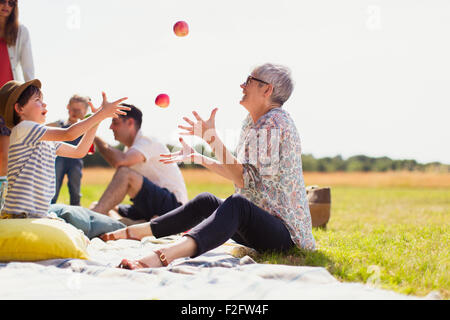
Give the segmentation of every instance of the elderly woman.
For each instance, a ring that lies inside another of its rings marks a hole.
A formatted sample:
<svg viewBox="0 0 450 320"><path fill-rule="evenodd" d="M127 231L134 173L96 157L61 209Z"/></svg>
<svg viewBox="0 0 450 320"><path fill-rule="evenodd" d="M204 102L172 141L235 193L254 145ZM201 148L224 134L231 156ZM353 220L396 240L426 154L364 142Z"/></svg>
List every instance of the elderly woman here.
<svg viewBox="0 0 450 320"><path fill-rule="evenodd" d="M187 125L178 127L184 130L183 134L201 137L209 144L219 160L209 159L198 153L180 138L183 148L178 152L161 156L161 161L167 163L190 160L205 167L234 182L237 192L224 201L208 193L201 194L182 206L146 223L131 226L102 236L102 240L113 240L122 238L137 239L153 235L157 238L182 232L190 228L179 241L155 251L143 258L135 261L123 259L119 267L130 269L166 266L175 259L183 257L195 257L219 246L231 238L237 242L260 251L271 250L285 251L295 246L311 250L315 250L315 241L312 234L311 218L307 200L302 171L300 139L293 120L282 107L293 91L293 85L289 70L281 65L265 64L256 68L241 86L244 95L240 103L250 112L243 124L236 158L229 152L220 139L215 129L215 117L217 109L213 110L209 119L205 121L194 111L195 120L184 117Z"/></svg>

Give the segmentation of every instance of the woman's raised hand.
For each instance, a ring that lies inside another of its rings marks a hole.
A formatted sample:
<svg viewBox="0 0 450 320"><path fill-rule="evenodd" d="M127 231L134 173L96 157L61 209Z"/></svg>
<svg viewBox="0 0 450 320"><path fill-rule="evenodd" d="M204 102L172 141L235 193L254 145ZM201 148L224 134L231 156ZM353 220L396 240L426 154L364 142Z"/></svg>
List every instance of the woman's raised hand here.
<svg viewBox="0 0 450 320"><path fill-rule="evenodd" d="M216 135L215 124L215 116L219 108L212 109L212 111L209 119L205 121L200 117L196 111L192 112L196 120L193 121L186 117L182 118L187 122L188 126L179 125L178 128L186 131L179 134L184 135L191 135L199 137L206 141L210 145L214 140Z"/></svg>
<svg viewBox="0 0 450 320"><path fill-rule="evenodd" d="M182 149L176 152L167 154L161 154L160 157L159 161L165 164L184 162L190 161L190 162L194 163L201 162L201 156L202 155L197 152L191 147L180 137L179 140L182 145Z"/></svg>

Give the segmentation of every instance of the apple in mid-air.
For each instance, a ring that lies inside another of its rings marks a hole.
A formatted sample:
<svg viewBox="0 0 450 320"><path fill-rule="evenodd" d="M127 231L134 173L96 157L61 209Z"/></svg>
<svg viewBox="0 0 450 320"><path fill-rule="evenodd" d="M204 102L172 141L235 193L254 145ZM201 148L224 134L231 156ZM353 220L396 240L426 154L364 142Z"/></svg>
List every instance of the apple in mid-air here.
<svg viewBox="0 0 450 320"><path fill-rule="evenodd" d="M170 99L168 95L166 94L159 94L156 98L155 100L155 104L162 108L166 108L168 107L170 103Z"/></svg>
<svg viewBox="0 0 450 320"><path fill-rule="evenodd" d="M184 21L179 21L175 23L173 29L176 36L181 37L187 36L189 32L189 28L188 24Z"/></svg>

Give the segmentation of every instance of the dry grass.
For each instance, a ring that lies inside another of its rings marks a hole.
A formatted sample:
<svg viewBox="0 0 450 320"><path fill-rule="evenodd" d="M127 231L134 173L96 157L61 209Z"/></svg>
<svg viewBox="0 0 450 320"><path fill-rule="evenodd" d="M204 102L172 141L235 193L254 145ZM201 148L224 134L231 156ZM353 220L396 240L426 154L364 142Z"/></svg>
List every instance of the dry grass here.
<svg viewBox="0 0 450 320"><path fill-rule="evenodd" d="M224 178L220 176L215 174L208 170L196 169L184 169L182 173L186 182L195 181L199 183L211 183L226 184L230 184L231 182ZM112 168L96 168L84 168L83 173L82 184L107 184L112 178L114 174L115 170Z"/></svg>
<svg viewBox="0 0 450 320"><path fill-rule="evenodd" d="M413 187L450 188L450 173L432 173L416 172L400 171L398 172L369 172L365 173L359 172L340 172L332 173L306 172L304 175L306 185L318 184L317 185L367 187Z"/></svg>
<svg viewBox="0 0 450 320"><path fill-rule="evenodd" d="M304 175L306 185L335 186L374 187L414 187L437 188L450 188L450 173L403 172L369 172L365 173L359 172L338 172L332 173L310 172L305 172ZM182 173L185 179L186 183L194 182L198 183L231 184L228 180L208 170L196 169L183 169ZM115 170L111 168L85 168L83 171L83 179L82 184L106 184L111 180Z"/></svg>
<svg viewBox="0 0 450 320"><path fill-rule="evenodd" d="M84 168L83 171L83 175L81 185L102 184L108 184L111 180L114 174L115 169L111 168L106 168L97 167L93 168ZM66 182L62 183L65 184ZM64 178L67 179L67 177Z"/></svg>

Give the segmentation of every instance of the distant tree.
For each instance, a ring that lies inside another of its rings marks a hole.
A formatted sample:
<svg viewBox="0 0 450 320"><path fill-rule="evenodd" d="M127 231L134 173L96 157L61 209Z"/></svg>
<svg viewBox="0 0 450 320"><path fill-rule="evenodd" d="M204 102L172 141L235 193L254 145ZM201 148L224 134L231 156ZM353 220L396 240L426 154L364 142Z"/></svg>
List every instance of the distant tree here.
<svg viewBox="0 0 450 320"><path fill-rule="evenodd" d="M375 171L379 172L383 172L387 171L392 170L392 163L393 163L391 159L387 157L382 157L380 158L375 158L375 159L372 170Z"/></svg>
<svg viewBox="0 0 450 320"><path fill-rule="evenodd" d="M347 162L346 171L353 172L366 171L368 170L364 170L364 164L361 162L355 159L353 160L348 160Z"/></svg>
<svg viewBox="0 0 450 320"><path fill-rule="evenodd" d="M302 165L303 171L310 171L315 172L313 171L318 171L318 164L316 159L310 154L303 154L302 157Z"/></svg>
<svg viewBox="0 0 450 320"><path fill-rule="evenodd" d="M347 161L347 170L350 171L365 171L363 172L371 171L372 167L372 159L364 155L358 155L350 157Z"/></svg>

